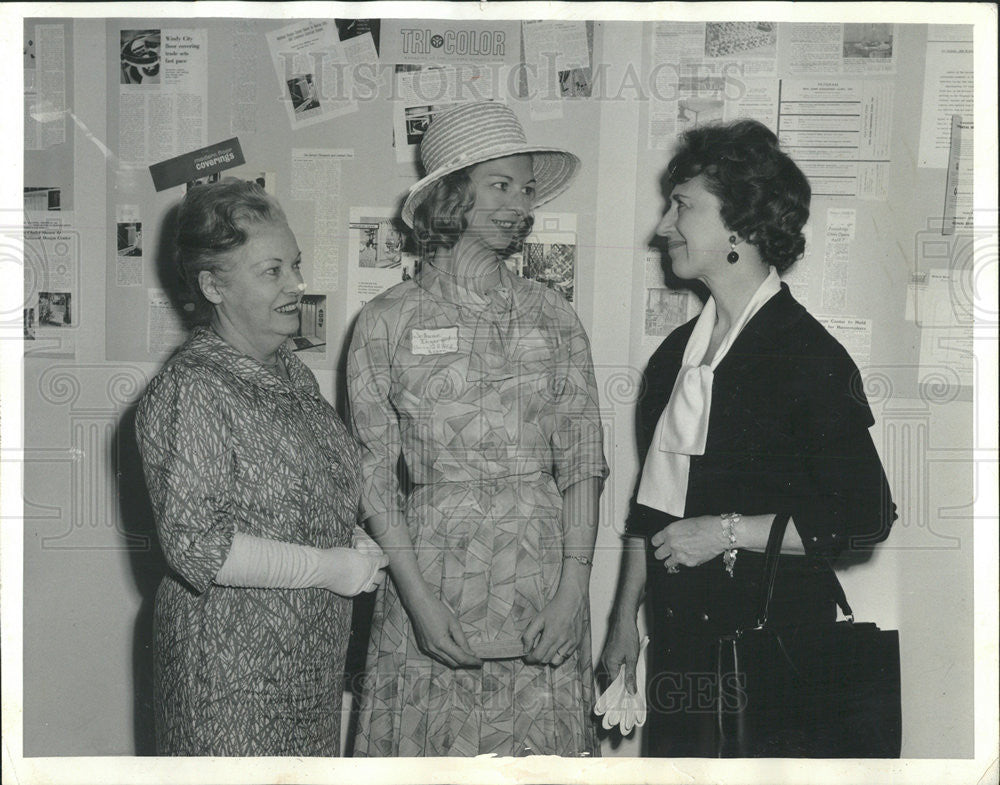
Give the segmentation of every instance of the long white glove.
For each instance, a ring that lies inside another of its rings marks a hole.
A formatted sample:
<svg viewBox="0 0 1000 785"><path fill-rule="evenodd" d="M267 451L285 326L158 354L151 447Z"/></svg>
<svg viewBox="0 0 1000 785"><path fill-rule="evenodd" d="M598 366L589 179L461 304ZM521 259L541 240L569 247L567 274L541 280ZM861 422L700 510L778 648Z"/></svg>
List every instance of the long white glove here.
<svg viewBox="0 0 1000 785"><path fill-rule="evenodd" d="M383 569L388 563L387 557L379 551L378 555L369 549L339 548L323 549L252 536L237 532L226 560L214 580L218 584L231 586L292 589L318 587L346 597L374 589L384 577Z"/></svg>
<svg viewBox="0 0 1000 785"><path fill-rule="evenodd" d="M644 636L640 646L636 667L636 693L632 694L627 689L625 683L625 664L621 666L617 677L597 699L594 710L598 716L603 716L602 725L607 730L618 724L621 735L627 735L636 727L641 727L647 719L647 709L645 693L646 665L644 653L649 640L648 636Z"/></svg>

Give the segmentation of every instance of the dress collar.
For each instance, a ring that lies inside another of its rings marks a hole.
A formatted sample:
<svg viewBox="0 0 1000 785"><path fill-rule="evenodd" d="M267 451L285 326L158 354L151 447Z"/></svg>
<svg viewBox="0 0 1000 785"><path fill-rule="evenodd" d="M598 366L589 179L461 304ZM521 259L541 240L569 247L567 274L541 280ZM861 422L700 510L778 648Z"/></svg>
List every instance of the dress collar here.
<svg viewBox="0 0 1000 785"><path fill-rule="evenodd" d="M424 264L416 277L416 284L436 298L455 305L480 311L491 306L510 306L517 279L502 262L498 264L499 282L490 285L491 276L478 276L474 277L456 276L428 262Z"/></svg>
<svg viewBox="0 0 1000 785"><path fill-rule="evenodd" d="M308 367L290 351L287 341L278 348L277 353L287 369L289 376L287 381L268 371L263 364L251 357L238 351L224 340L212 329L205 327L196 327L188 342L188 349L204 360L219 366L236 376L264 388L315 393L317 388L315 379Z"/></svg>

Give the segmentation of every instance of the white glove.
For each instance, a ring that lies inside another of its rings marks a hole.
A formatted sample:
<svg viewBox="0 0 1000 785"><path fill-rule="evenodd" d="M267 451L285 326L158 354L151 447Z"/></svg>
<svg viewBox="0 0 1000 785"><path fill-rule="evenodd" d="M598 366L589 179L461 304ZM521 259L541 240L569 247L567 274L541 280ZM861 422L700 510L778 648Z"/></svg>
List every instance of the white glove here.
<svg viewBox="0 0 1000 785"><path fill-rule="evenodd" d="M646 720L647 712L645 693L646 666L644 654L649 638L645 635L640 646L636 668L636 684L637 690L634 695L629 693L625 685L625 664L622 665L616 678L598 698L593 711L599 716L603 715L602 726L609 730L617 724L622 735L627 735L636 727L642 726Z"/></svg>
<svg viewBox="0 0 1000 785"><path fill-rule="evenodd" d="M378 556L355 548L331 548L319 551L320 559L318 574L318 585L344 597L351 597L360 593L374 590L384 578L383 569L388 565L388 558L380 551Z"/></svg>
<svg viewBox="0 0 1000 785"><path fill-rule="evenodd" d="M384 578L383 570L389 560L372 540L373 549L335 548L323 549L252 536L237 532L234 536L228 556L215 578L215 583L230 586L296 589L318 587L349 597L365 591L372 591Z"/></svg>

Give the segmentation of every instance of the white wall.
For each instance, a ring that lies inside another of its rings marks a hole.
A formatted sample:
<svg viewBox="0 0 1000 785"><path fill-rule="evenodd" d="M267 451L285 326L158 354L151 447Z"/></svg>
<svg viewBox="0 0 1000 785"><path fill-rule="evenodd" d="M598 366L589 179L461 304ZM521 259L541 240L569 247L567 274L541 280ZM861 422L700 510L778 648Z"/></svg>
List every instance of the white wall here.
<svg viewBox="0 0 1000 785"><path fill-rule="evenodd" d="M121 177L100 147L78 131L72 140L75 207L81 247L81 282L74 359L25 359L24 752L27 756L122 755L149 752L149 624L157 553L142 546L153 527L143 502L134 446L129 443L127 411L159 364L149 360L108 360L110 345L143 344L144 336L109 335L109 326L122 323L121 315L107 311L106 269L114 261L112 205L127 198L162 205L144 180ZM887 465L901 519L871 562L845 571L844 583L859 618L899 629L903 646L904 757L963 757L972 756L972 517L971 404L920 392L905 370L882 371L899 357L911 365L915 347L897 343L904 333L900 287L915 264L897 238L914 235L939 208L945 172L913 167L914 113L921 96L923 28L902 28L893 131L893 188L889 202L858 205L862 217L851 261L851 305L893 337L876 341L868 374L896 385L890 394L871 394L877 421L873 434ZM591 335L609 436L606 450L613 470L604 498L592 586L594 651L600 653L617 575L621 527L637 467L632 438L632 398L644 355L636 346L641 330L644 244L663 207L656 181L668 154L645 149L646 104L633 99L567 105L564 120L529 124L529 135L580 152L586 170L570 191L546 209L579 213L580 275L578 310ZM344 200L351 204L390 204L412 180L412 172L393 163L384 132L389 106L376 104L334 126L288 134L282 106L270 100L260 104L262 134L245 141L244 150L277 168L287 194L287 151L293 146L354 147L359 164ZM112 57L118 45L113 23L77 20L71 27L75 116L112 150L117 142L108 129ZM595 29L594 56L607 64L611 81L648 52L648 29L633 23L603 23ZM336 401L334 363L317 372L325 395ZM272 96L274 77L263 53L259 71L262 95ZM635 737L620 744L605 743L605 755L637 755ZM212 117L210 140L228 138L228 117ZM213 92L229 89L223 66L213 73ZM198 22L223 37L226 21ZM32 153L25 164L28 174L42 156ZM822 276L813 270L810 284L816 292ZM305 249L312 241L305 229L299 235ZM281 25L260 21L261 31ZM124 320L142 325L143 314ZM224 57L222 45L210 57Z"/></svg>

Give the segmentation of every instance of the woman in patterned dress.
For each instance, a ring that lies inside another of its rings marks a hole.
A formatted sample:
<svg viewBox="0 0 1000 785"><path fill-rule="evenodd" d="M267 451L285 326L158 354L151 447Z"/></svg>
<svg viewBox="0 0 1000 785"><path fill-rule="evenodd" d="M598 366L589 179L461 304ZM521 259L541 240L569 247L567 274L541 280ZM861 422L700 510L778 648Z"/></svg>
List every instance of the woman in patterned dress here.
<svg viewBox="0 0 1000 785"><path fill-rule="evenodd" d="M391 577L377 597L355 755L364 756L526 755L531 754L598 755L599 751L591 718L592 688L588 590L599 496L607 471L589 342L570 304L559 293L510 273L504 261L529 232L534 206L560 194L578 169L578 158L560 150L528 146L514 113L502 104L467 104L436 116L423 138L420 152L427 176L412 188L402 211L423 250L421 272L370 301L360 313L347 363L353 429L362 445L362 509L370 531L389 556Z"/></svg>
<svg viewBox="0 0 1000 785"><path fill-rule="evenodd" d="M209 325L197 328L149 386L138 410L137 433L159 537L170 571L158 588L155 610L155 716L158 753L167 755L312 756L338 755L344 663L351 616L351 596L378 585L386 560L376 544L355 526L360 490L358 447L331 406L322 398L312 372L287 349L286 340L298 331L298 306L305 286L299 271L301 255L279 205L256 184L228 180L191 189L178 212L177 261Z"/></svg>

